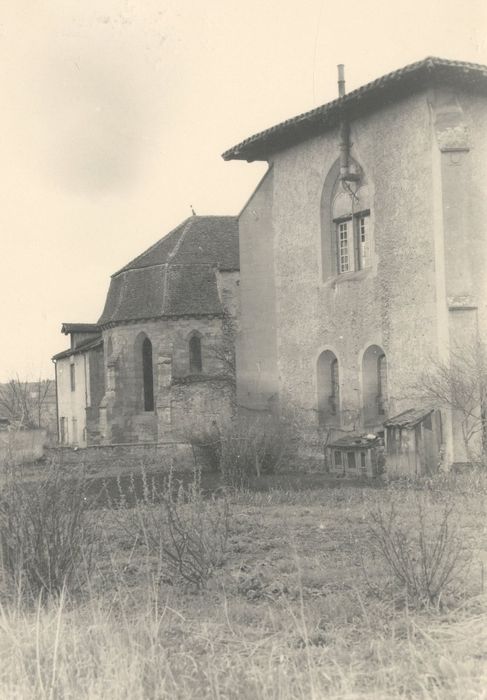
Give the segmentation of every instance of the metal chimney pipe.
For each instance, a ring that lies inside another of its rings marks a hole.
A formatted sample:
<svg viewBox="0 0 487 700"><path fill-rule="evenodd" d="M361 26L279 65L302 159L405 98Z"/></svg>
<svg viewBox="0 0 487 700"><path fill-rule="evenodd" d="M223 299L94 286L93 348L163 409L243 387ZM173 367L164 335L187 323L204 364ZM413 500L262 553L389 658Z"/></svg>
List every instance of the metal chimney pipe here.
<svg viewBox="0 0 487 700"><path fill-rule="evenodd" d="M338 91L339 97L343 97L345 94L345 83L344 64L338 64L337 69L338 67Z"/></svg>

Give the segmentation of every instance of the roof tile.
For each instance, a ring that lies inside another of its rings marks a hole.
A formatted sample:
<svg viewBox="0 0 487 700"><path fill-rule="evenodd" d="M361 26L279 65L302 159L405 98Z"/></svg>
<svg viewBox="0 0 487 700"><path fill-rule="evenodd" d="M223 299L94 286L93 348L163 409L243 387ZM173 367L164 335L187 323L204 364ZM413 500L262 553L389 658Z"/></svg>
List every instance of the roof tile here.
<svg viewBox="0 0 487 700"><path fill-rule="evenodd" d="M220 315L223 311L218 292L217 270L239 270L238 229L238 219L232 216L192 216L112 276L104 310L98 323L102 325L154 317L192 315Z"/></svg>
<svg viewBox="0 0 487 700"><path fill-rule="evenodd" d="M314 136L338 125L340 119L344 116L352 117L363 112L371 111L431 84L459 84L464 87L487 93L487 66L476 64L433 57L429 57L421 61L413 63L376 79L341 97L309 111L291 118L251 136L223 153L223 160L266 160L269 154L305 139Z"/></svg>

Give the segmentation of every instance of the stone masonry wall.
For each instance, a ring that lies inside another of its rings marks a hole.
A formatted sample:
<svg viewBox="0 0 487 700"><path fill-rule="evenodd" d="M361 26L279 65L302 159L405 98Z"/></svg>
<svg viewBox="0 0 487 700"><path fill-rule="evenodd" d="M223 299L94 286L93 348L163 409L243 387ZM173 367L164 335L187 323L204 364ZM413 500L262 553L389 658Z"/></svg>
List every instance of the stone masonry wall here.
<svg viewBox="0 0 487 700"><path fill-rule="evenodd" d="M214 420L221 422L231 411L229 397L233 392L231 385L224 377L225 368L216 350L224 342L224 320L220 318L182 318L178 319L165 319L121 325L104 332L107 391L102 403L106 406L106 432L104 443L139 443L179 439L183 433L187 433L189 424L207 424ZM141 341L142 337L148 337L152 343L155 411L145 411L143 404L143 389L141 369ZM202 360L202 372L195 377L191 375L189 363L189 338L196 331L201 338Z"/></svg>
<svg viewBox="0 0 487 700"><path fill-rule="evenodd" d="M372 268L352 273L333 275L323 282L322 261L321 200L325 179L340 154L338 128L274 155L272 189L266 181L241 215L244 233L241 238L242 310L259 307L260 327L274 330L272 340L250 326L245 342L253 351L240 353L239 395L245 394L259 405L258 368L252 358L264 353L269 361L274 356L265 349L275 341L278 355L267 375L277 374L281 409L296 413L309 442L316 441L316 452L320 453L317 413L317 358L329 348L338 358L340 379L340 417L343 431L363 428L363 397L362 356L369 345L380 345L387 357L389 402L387 409L390 416L416 404L413 389L422 368L448 351L447 310L445 287L441 173L434 169L438 146L434 137L428 96L425 92L389 105L351 123L351 155L362 169L371 193ZM258 232L259 222L251 223L255 198L260 197L259 211L271 208L272 229L261 232L272 237L273 249L268 258L274 285L252 287L244 284L251 259L252 229ZM475 218L477 235L480 227L485 251L485 222ZM468 233L460 226L455 235ZM480 119L480 105L475 108Z"/></svg>

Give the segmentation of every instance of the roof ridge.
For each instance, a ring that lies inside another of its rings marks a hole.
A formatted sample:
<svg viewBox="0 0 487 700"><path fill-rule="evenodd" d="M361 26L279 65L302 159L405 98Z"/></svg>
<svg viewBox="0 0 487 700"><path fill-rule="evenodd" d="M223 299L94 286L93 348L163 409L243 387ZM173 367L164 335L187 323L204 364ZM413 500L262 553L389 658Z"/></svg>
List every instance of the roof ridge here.
<svg viewBox="0 0 487 700"><path fill-rule="evenodd" d="M217 214L215 215L195 215L188 217L166 234L159 239L152 245L130 261L128 263L111 275L112 278L131 269L138 269L135 266L138 261L156 248L161 242L166 241L172 236L182 230L182 236L187 226L196 220L215 219L225 219L238 221L238 215ZM168 259L171 259L177 252L180 246L180 240L178 240L175 245L175 249L168 255ZM157 264L163 265L167 263L162 262ZM149 267L144 265L143 267Z"/></svg>
<svg viewBox="0 0 487 700"><path fill-rule="evenodd" d="M187 235L188 231L191 229L193 222L196 217L196 214L195 217L192 217L186 221L185 225L179 238L175 245L173 250L169 254L167 260L167 265L171 264L172 260L178 253L183 241Z"/></svg>
<svg viewBox="0 0 487 700"><path fill-rule="evenodd" d="M236 158L247 159L241 152L261 139L291 125L295 127L301 122L305 122L315 116L324 115L336 108L347 105L374 88L381 87L389 82L420 69L425 68L432 70L436 67L443 67L462 68L466 70L475 70L483 72L487 78L487 65L462 61L458 61L431 56L425 58L384 74L358 87L342 96L329 101L277 123L252 135L225 151L222 156L225 161ZM252 154L248 154L252 160Z"/></svg>
<svg viewBox="0 0 487 700"><path fill-rule="evenodd" d="M172 264L172 259L177 255L182 243L191 227L195 217L187 219L181 234L173 250L168 256L164 269L163 295L162 304L162 313L166 312L169 302L169 268Z"/></svg>
<svg viewBox="0 0 487 700"><path fill-rule="evenodd" d="M125 265L117 271L110 276L113 277L128 269L141 258L145 255L149 253L160 244L163 240L167 240L181 229L184 228L187 223L192 217L189 217L175 227L166 234L159 239L152 245L137 256L131 260Z"/></svg>

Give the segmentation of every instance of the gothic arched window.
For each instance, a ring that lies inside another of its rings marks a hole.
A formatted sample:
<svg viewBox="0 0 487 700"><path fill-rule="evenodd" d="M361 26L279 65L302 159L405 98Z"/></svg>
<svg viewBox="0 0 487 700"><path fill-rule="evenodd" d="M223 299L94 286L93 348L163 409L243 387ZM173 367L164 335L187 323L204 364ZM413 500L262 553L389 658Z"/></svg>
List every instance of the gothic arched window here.
<svg viewBox="0 0 487 700"><path fill-rule="evenodd" d="M191 336L189 340L189 369L192 374L202 372L202 361L201 338L199 334L195 332Z"/></svg>
<svg viewBox="0 0 487 700"><path fill-rule="evenodd" d="M154 393L153 370L152 343L147 336L143 341L142 346L142 371L143 387L144 409L146 411L154 411Z"/></svg>
<svg viewBox="0 0 487 700"><path fill-rule="evenodd" d="M363 396L364 420L366 424L371 424L378 421L380 417L386 415L387 403L387 361L385 353L379 345L370 345L364 353L362 364Z"/></svg>
<svg viewBox="0 0 487 700"><path fill-rule="evenodd" d="M339 368L338 361L334 353L330 350L326 350L320 354L317 364L317 375L318 405L319 419L322 424L332 420L336 423L340 410L340 391Z"/></svg>
<svg viewBox="0 0 487 700"><path fill-rule="evenodd" d="M341 274L369 268L372 264L372 228L370 222L371 203L369 189L359 165L352 160L352 170L355 176L349 180L341 180L339 162L337 160L326 177L321 197L321 248L323 280Z"/></svg>

